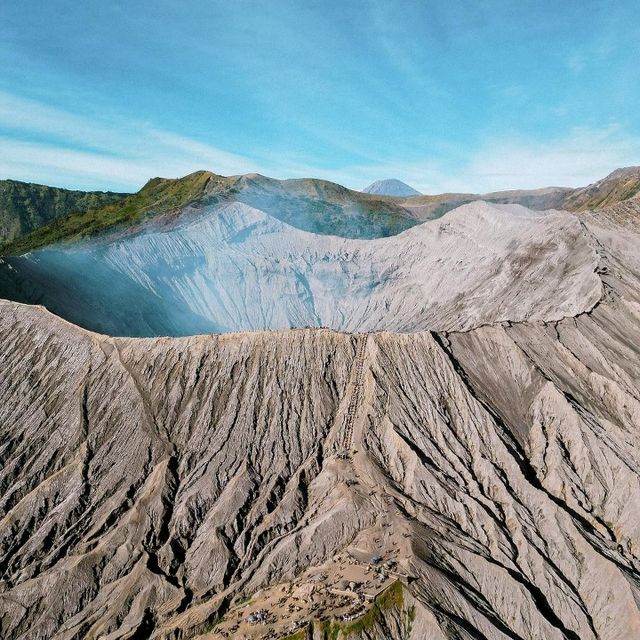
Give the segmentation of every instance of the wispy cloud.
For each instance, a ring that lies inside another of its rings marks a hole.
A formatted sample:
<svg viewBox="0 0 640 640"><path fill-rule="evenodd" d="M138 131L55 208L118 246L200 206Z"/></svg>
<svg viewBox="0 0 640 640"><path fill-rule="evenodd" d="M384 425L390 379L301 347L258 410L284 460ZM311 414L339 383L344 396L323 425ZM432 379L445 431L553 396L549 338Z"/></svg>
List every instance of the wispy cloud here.
<svg viewBox="0 0 640 640"><path fill-rule="evenodd" d="M616 168L640 163L640 138L628 134L621 126L615 124L600 129L588 128L573 128L566 137L547 141L521 139L509 140L490 140L472 155L465 171L471 184L476 184L484 190L511 188L531 188L554 185L565 186L580 186L600 178Z"/></svg>
<svg viewBox="0 0 640 640"><path fill-rule="evenodd" d="M0 175L4 177L88 188L136 189L151 177L159 175L170 177L183 175L198 169L209 168L223 174L235 174L255 170L255 165L253 160L183 136L156 128L147 123L133 122L74 114L31 100L0 92Z"/></svg>
<svg viewBox="0 0 640 640"><path fill-rule="evenodd" d="M70 186L133 189L154 175L176 176L202 167L226 174L256 171L277 177L316 175L357 187L387 176L399 177L426 191L490 189L590 181L616 166L638 162L640 68L629 51L639 32L634 2L590 3L588 12L578 3L564 3L552 11L538 3L424 3L402 0L245 2L193 1L186 12L170 0L160 0L152 13L141 3L87 1L70 4L62 15L52 3L43 3L35 18L26 3L9 2L0 22L0 175ZM581 124L591 129L570 129Z"/></svg>
<svg viewBox="0 0 640 640"><path fill-rule="evenodd" d="M0 91L0 176L70 187L134 190L153 176L177 177L203 168L227 175L256 171L277 177L317 177L336 181L354 188L361 188L376 179L396 176L426 193L451 191L480 192L513 188L534 188L552 185L580 186L602 177L615 168L640 163L640 138L630 135L618 124L600 128L575 128L562 137L544 142L529 138L489 138L476 147L451 149L449 154L423 161L395 157L377 158L362 164L346 164L330 167L318 166L311 157L302 153L280 157L258 152L251 157L236 154L209 144L143 123L74 114Z"/></svg>
<svg viewBox="0 0 640 640"><path fill-rule="evenodd" d="M354 184L364 187L374 176L400 178L425 193L453 192L469 192L482 193L497 190L520 188L536 188L548 186L582 186L599 179L618 167L640 164L640 138L629 134L620 126L615 124L601 128L574 128L566 136L547 141L524 138L489 138L476 148L459 151L454 162L436 161L405 163L401 161L371 166L361 166L345 169L344 178Z"/></svg>

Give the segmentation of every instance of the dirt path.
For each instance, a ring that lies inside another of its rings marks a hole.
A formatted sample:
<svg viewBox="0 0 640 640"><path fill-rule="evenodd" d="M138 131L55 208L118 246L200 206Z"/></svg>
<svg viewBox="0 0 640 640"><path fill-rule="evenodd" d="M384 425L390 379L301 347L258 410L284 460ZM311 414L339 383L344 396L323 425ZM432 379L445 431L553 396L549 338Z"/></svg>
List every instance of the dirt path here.
<svg viewBox="0 0 640 640"><path fill-rule="evenodd" d="M343 444L344 451L350 451L353 447L353 428L356 415L362 401L363 391L363 372L366 349L368 338L368 334L360 334L357 338L356 354L350 381L351 392L344 425Z"/></svg>

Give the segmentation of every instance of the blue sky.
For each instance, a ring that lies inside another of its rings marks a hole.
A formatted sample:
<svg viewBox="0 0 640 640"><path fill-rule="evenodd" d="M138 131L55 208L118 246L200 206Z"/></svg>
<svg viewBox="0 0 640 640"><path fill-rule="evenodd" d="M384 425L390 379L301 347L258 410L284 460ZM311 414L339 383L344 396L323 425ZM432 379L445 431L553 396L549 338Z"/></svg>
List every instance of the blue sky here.
<svg viewBox="0 0 640 640"><path fill-rule="evenodd" d="M640 164L640 23L636 1L518 0L189 0L185 2L125 0L34 0L30 2L3 2L0 7L0 176L78 188L136 189L153 175L175 177L203 167L225 175L256 171L279 178L310 176L327 178L357 189L378 178L399 177L424 192L483 191L505 188L587 184L621 165Z"/></svg>

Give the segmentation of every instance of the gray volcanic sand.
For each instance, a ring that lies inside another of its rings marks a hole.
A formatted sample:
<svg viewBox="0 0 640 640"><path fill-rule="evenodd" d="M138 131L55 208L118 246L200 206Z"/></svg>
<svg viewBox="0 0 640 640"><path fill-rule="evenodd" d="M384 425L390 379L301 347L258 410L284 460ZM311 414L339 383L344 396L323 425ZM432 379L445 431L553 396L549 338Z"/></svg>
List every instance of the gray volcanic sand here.
<svg viewBox="0 0 640 640"><path fill-rule="evenodd" d="M38 307L0 302L0 569L0 636L13 639L281 637L290 631L300 608L313 622L306 637L323 638L320 618L350 609L345 597L328 591L347 576L359 576L367 592L372 554L395 562L401 597L372 604L376 613L350 638L448 638L612 640L640 637L638 550L640 542L640 244L637 207L630 204L580 217L555 212L539 215L476 204L466 217L457 212L389 240L356 245L327 238L326 245L346 260L345 281L379 280L392 263L398 269L374 287L367 310L357 288L350 299L331 299L310 284L314 304L285 303L284 287L263 298L264 317L289 322L291 309L314 309L321 321L358 333L308 329L170 338L112 338L79 328ZM297 234L271 234L271 221L242 208L242 226L235 212L164 236L151 234L103 248L102 259L122 274L135 267L138 280L153 289L161 280L177 299L188 300L216 269L247 263L251 249L316 273L326 253ZM186 265L182 284L162 279L148 261L174 265L184 246L209 248L198 265ZM192 306L203 316L212 311L260 326L260 319L203 296ZM225 255L219 255L208 226L229 224ZM270 279L257 272L242 282L249 299ZM246 625L246 614L268 605L268 624ZM385 325L412 333L370 332ZM252 234L230 241L252 223Z"/></svg>

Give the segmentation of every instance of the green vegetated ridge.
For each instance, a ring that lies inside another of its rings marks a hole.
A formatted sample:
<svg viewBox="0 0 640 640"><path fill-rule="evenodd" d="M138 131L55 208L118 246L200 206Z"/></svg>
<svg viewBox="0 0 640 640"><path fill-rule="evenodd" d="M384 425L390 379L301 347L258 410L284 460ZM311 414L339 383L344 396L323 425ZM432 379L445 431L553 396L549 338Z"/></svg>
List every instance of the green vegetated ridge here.
<svg viewBox="0 0 640 640"><path fill-rule="evenodd" d="M112 192L94 191L87 192L53 187L13 180L0 180L0 244L12 241L52 221L78 212L82 212L109 204L126 197L128 194Z"/></svg>
<svg viewBox="0 0 640 640"><path fill-rule="evenodd" d="M105 232L120 229L125 229L141 222L148 217L181 208L198 199L203 194L205 185L215 175L208 172L198 172L177 180L157 178L152 179L138 192L103 206L55 220L5 245L1 250L3 255L16 255L62 241L75 241L99 235Z"/></svg>
<svg viewBox="0 0 640 640"><path fill-rule="evenodd" d="M307 179L280 181L257 175L225 177L205 171L199 171L179 179L153 178L137 193L104 206L56 220L6 244L0 251L4 255L17 255L55 243L76 241L108 233L130 229L149 219L179 211L189 205L205 206L229 202L240 202L262 210L286 223L306 231L350 237L372 238L393 235L417 224L404 208L394 203L356 192L326 181Z"/></svg>

